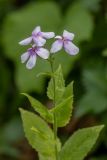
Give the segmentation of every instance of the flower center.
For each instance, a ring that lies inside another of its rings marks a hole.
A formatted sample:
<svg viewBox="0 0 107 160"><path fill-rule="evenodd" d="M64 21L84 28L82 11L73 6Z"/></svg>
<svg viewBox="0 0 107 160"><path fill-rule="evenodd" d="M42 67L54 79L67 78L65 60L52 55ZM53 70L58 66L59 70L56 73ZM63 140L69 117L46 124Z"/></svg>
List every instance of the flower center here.
<svg viewBox="0 0 107 160"><path fill-rule="evenodd" d="M29 56L33 56L37 54L37 51L40 49L37 47L33 47L28 49Z"/></svg>
<svg viewBox="0 0 107 160"><path fill-rule="evenodd" d="M37 37L42 36L41 32L37 32L39 33L34 34L36 33L32 33L33 38L34 37Z"/></svg>

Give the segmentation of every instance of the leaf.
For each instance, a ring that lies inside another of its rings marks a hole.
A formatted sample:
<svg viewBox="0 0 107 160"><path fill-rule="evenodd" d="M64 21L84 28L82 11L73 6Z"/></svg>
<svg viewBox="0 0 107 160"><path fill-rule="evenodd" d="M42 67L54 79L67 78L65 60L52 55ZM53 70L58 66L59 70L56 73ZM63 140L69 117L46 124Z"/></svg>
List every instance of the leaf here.
<svg viewBox="0 0 107 160"><path fill-rule="evenodd" d="M83 160L86 156L90 150L91 150L97 139L100 133L104 126L102 125L98 126L92 127L89 128L81 129L75 132L68 140L64 145L62 148L62 149L59 154L59 160Z"/></svg>
<svg viewBox="0 0 107 160"><path fill-rule="evenodd" d="M71 82L65 89L64 96L63 94L62 100L56 107L50 110L50 113L54 115L55 113L57 123L57 127L62 127L66 125L69 121L72 113L73 107L72 103L73 105L73 82Z"/></svg>
<svg viewBox="0 0 107 160"><path fill-rule="evenodd" d="M47 95L50 99L54 100L54 87L53 76L55 80L55 97L56 103L61 99L64 93L65 89L65 85L62 71L61 65L60 65L54 74L49 83L47 90Z"/></svg>
<svg viewBox="0 0 107 160"><path fill-rule="evenodd" d="M26 96L30 102L32 107L33 107L36 112L40 114L40 116L49 122L50 122L51 118L52 120L51 114L50 114L48 109L45 107L47 106L45 106L40 102L34 98L29 95L25 93L21 93Z"/></svg>
<svg viewBox="0 0 107 160"><path fill-rule="evenodd" d="M72 108L73 97L72 96L68 98L61 103L53 109L52 108L51 113L55 114L57 123L57 127L63 127L64 126L69 122L71 115L73 107Z"/></svg>
<svg viewBox="0 0 107 160"><path fill-rule="evenodd" d="M54 158L50 156L50 157L42 155L43 154L39 154L39 160L55 160L55 158Z"/></svg>
<svg viewBox="0 0 107 160"><path fill-rule="evenodd" d="M34 98L25 93L21 93L24 95L28 98L31 104L31 105L37 113L39 113L41 117L45 119L47 122L52 123L54 122L54 114L56 115L57 125L57 127L62 127L64 126L69 122L71 115L73 107L72 105L73 101L73 82L71 82L65 89L65 91L61 101L55 108L48 110L44 105Z"/></svg>
<svg viewBox="0 0 107 160"><path fill-rule="evenodd" d="M91 38L94 25L91 15L89 12L84 6L81 2L82 1L74 3L70 8L69 6L69 8L66 15L64 28L65 28L72 31L76 35L74 41L79 42L85 40L89 40Z"/></svg>
<svg viewBox="0 0 107 160"><path fill-rule="evenodd" d="M69 97L69 96L73 96L73 82L72 82L70 83L69 83L65 89L64 96L63 94L63 99L65 99Z"/></svg>
<svg viewBox="0 0 107 160"><path fill-rule="evenodd" d="M35 149L41 154L48 157L49 156L53 157L53 160L54 160L54 145L55 145L53 132L52 132L51 128L47 125L45 121L35 114L32 113L24 110L22 109L20 109L21 114L23 123L24 131L25 131L25 135L29 142L31 146ZM59 143L59 141L57 142ZM57 145L59 146L59 144Z"/></svg>

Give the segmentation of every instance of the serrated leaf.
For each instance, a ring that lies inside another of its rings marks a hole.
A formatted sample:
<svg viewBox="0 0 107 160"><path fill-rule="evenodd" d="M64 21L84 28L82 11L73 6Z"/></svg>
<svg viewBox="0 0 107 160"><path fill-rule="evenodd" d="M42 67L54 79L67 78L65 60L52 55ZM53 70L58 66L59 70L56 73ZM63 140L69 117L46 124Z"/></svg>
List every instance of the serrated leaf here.
<svg viewBox="0 0 107 160"><path fill-rule="evenodd" d="M51 160L54 160L54 145L55 145L53 132L52 132L51 128L47 125L45 121L35 114L32 113L24 110L22 109L20 109L21 114L22 118L23 124L25 135L29 142L32 147L41 154L48 157L49 156L53 157L53 159Z"/></svg>
<svg viewBox="0 0 107 160"><path fill-rule="evenodd" d="M73 98L71 95L70 97L66 99L61 103L57 106L51 110L51 113L55 114L57 123L57 127L63 127L64 126L69 122L71 115L73 107L72 106Z"/></svg>
<svg viewBox="0 0 107 160"><path fill-rule="evenodd" d="M53 100L54 98L54 89L53 76L55 80L55 96L56 98L55 99L57 103L62 97L64 93L65 89L65 84L62 71L61 65L60 65L54 74L49 83L47 90L47 96L51 99Z"/></svg>
<svg viewBox="0 0 107 160"><path fill-rule="evenodd" d="M104 126L103 125L99 125L101 126L97 126L88 128L81 129L75 132L67 141L62 148L62 149L59 154L59 160L83 160L86 156L90 150L91 150L97 139L100 133Z"/></svg>
<svg viewBox="0 0 107 160"><path fill-rule="evenodd" d="M73 105L73 82L71 82L65 89L65 90L64 94L62 98L62 102L61 102L54 108L50 110L51 115L52 114L55 114L57 123L57 127L62 127L66 125L69 121L72 114L73 107L72 103Z"/></svg>
<svg viewBox="0 0 107 160"><path fill-rule="evenodd" d="M49 111L46 107L47 106L45 106L40 102L36 99L29 95L25 93L21 93L27 97L31 104L31 105L37 113L39 113L41 117L45 119L46 121L50 122L52 119L52 117Z"/></svg>
<svg viewBox="0 0 107 160"><path fill-rule="evenodd" d="M73 82L70 83L66 86L65 91L63 95L63 99L65 99L71 96L73 96Z"/></svg>

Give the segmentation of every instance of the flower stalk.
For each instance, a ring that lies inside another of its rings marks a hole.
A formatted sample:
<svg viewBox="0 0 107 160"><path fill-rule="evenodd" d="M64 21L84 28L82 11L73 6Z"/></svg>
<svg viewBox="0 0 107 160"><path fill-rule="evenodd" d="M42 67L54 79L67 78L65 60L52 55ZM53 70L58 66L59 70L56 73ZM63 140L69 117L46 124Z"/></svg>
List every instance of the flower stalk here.
<svg viewBox="0 0 107 160"><path fill-rule="evenodd" d="M53 116L54 116L53 130L54 134L55 148L55 159L58 160L58 155L57 142L57 126L56 115L55 112ZM54 65L53 67L54 62L51 54L50 56L50 62L51 70L53 77L52 76L53 80L53 89L54 93L53 106L54 108L56 105L56 101L55 88L55 83L54 70Z"/></svg>

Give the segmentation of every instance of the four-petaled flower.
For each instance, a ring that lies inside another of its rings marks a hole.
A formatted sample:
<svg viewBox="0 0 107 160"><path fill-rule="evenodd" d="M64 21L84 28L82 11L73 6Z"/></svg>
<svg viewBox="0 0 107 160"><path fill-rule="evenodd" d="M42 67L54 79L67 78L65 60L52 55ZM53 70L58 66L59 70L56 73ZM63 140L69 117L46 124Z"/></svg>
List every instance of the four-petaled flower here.
<svg viewBox="0 0 107 160"><path fill-rule="evenodd" d="M27 61L26 67L29 69L31 69L35 66L37 57L38 56L44 59L48 59L49 55L49 51L47 49L40 47L36 47L38 46L33 45L31 49L30 47L27 51L28 52L23 53L21 56L21 62L24 63Z"/></svg>
<svg viewBox="0 0 107 160"><path fill-rule="evenodd" d="M42 32L40 26L37 26L32 33L33 34L29 37L19 42L20 45L26 45L31 44L32 46L32 48L29 48L26 52L21 55L21 62L24 63L27 61L26 66L28 69L32 69L35 66L37 57L38 56L44 59L48 59L49 55L49 51L46 49L41 47L46 43L46 39L49 39L54 37L56 38L57 40L53 43L50 51L51 53L55 53L59 51L64 47L65 51L71 55L75 55L79 52L79 48L75 46L72 42L72 41L74 38L74 34L69 32L65 30L64 29L63 36L57 36L55 37L55 34L54 32Z"/></svg>
<svg viewBox="0 0 107 160"><path fill-rule="evenodd" d="M54 53L55 53L61 50L62 48L63 46L65 50L65 51L71 55L75 55L79 52L79 48L75 46L72 42L72 41L74 38L74 34L69 32L65 30L64 29L63 36L57 36L54 38L58 39L52 44L51 51L49 52Z"/></svg>
<svg viewBox="0 0 107 160"><path fill-rule="evenodd" d="M46 39L49 39L54 37L55 35L55 33L53 32L42 32L40 26L37 26L32 33L33 34L29 37L19 42L20 45L27 45L31 43L32 41L38 46L42 46L46 43Z"/></svg>

